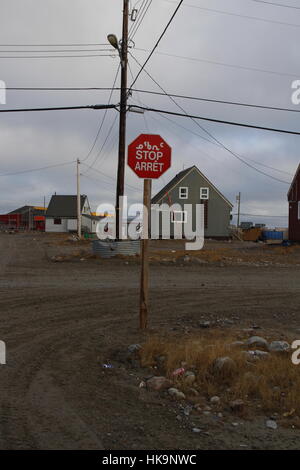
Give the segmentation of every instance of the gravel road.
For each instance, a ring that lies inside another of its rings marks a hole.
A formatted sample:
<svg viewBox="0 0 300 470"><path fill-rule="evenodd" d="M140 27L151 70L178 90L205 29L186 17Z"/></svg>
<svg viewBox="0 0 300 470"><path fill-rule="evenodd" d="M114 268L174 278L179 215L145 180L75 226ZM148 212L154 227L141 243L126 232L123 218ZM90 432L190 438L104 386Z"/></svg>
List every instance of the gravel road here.
<svg viewBox="0 0 300 470"><path fill-rule="evenodd" d="M54 252L62 251L63 247L53 246L46 235L14 234L0 234L0 339L6 342L8 364L0 366L0 449L149 449L238 448L244 438L249 448L298 448L299 431L266 431L263 425L249 425L244 435L237 429L216 430L209 435L195 435L177 422L173 407L159 397L143 393L137 386L144 372L131 370L121 358L129 344L144 341L148 334L195 323L202 317L209 319L218 318L239 319L239 325L247 327L254 323L292 333L299 329L300 280L299 267L223 267L211 265L174 266L157 263L151 266L151 331L143 334L138 330L138 303L139 267L137 261L128 264L121 260L92 260L55 263L50 259ZM110 371L104 371L100 365L111 361L117 366Z"/></svg>

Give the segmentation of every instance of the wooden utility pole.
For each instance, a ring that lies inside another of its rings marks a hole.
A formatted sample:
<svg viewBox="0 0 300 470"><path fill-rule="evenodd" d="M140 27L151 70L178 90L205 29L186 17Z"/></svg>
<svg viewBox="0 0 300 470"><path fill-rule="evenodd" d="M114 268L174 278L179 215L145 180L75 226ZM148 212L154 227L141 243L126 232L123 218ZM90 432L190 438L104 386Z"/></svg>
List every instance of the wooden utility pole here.
<svg viewBox="0 0 300 470"><path fill-rule="evenodd" d="M148 305L149 277L149 234L151 206L151 191L152 181L149 179L144 179L144 187L143 204L144 208L143 217L143 238L141 241L141 255L142 259L141 272L140 300L140 329L147 329L148 319Z"/></svg>
<svg viewBox="0 0 300 470"><path fill-rule="evenodd" d="M240 221L240 208L241 198L241 194L240 191L237 197L238 205L237 225L237 229L239 229Z"/></svg>
<svg viewBox="0 0 300 470"><path fill-rule="evenodd" d="M80 239L81 237L81 204L80 185L80 161L81 160L77 159L77 234Z"/></svg>
<svg viewBox="0 0 300 470"><path fill-rule="evenodd" d="M124 196L125 163L126 129L127 98L127 77L128 55L128 29L129 7L129 0L123 0L123 23L122 40L120 53L121 65L121 81L120 104L119 136L118 168L117 175L116 207L116 237L118 241L120 238L120 229L122 229L122 222L123 216L122 211L122 207L120 207L120 197ZM120 219L121 221L121 228L120 225Z"/></svg>

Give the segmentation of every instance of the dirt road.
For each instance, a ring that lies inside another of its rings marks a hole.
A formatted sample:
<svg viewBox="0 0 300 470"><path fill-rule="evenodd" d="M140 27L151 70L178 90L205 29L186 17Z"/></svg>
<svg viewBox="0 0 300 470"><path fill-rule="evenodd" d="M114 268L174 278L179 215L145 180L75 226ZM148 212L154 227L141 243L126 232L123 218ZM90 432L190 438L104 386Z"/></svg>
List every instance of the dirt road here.
<svg viewBox="0 0 300 470"><path fill-rule="evenodd" d="M233 428L217 429L205 435L196 435L177 421L175 408L159 396L146 393L137 386L145 373L140 369L133 369L126 361L126 348L133 343L141 343L147 337L137 329L139 270L138 263L121 260L77 260L56 264L50 259L55 250L45 235L0 234L0 339L6 342L8 364L0 366L0 449L194 449L238 448L242 440L251 448L298 448L299 431L287 430L270 433L263 426L247 424L244 432ZM294 334L296 340L299 327L300 281L299 266L275 267L194 265L182 266L157 263L151 267L151 330L156 332L173 328L182 329L186 326L195 326L201 317L208 319L221 319L247 327L254 323ZM114 364L113 370L104 370L101 365L107 362Z"/></svg>

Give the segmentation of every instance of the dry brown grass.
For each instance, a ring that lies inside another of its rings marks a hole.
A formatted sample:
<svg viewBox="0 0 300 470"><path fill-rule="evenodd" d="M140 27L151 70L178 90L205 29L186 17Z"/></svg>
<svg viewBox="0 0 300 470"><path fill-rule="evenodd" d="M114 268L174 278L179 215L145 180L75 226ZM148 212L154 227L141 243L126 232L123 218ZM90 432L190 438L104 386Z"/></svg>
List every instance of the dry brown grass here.
<svg viewBox="0 0 300 470"><path fill-rule="evenodd" d="M291 363L291 354L272 353L267 358L250 361L245 358L244 347L229 348L229 343L241 339L241 333L216 330L211 330L191 338L175 337L162 338L158 336L150 337L143 347L141 354L141 360L142 366L158 367L158 373L172 378L172 372L183 365L185 369L194 371L196 376L196 382L191 386L199 392L199 397L191 397L190 387L185 384L184 377L173 378L176 386L187 395L187 398L194 402L205 402L215 395L221 398L222 409L228 407L230 401L237 399L242 399L246 405L244 412L247 416L262 411L266 413L278 412L282 417L290 414L290 417L300 416L300 369ZM212 366L217 357L228 356L236 362L236 369L230 374L216 374ZM165 356L165 360L162 365L157 359L158 356Z"/></svg>

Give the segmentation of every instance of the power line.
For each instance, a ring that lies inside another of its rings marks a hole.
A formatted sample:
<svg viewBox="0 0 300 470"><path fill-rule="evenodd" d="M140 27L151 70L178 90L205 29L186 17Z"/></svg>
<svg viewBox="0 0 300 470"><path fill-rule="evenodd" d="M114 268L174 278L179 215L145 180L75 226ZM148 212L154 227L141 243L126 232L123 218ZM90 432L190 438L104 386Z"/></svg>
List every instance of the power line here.
<svg viewBox="0 0 300 470"><path fill-rule="evenodd" d="M139 71L136 77L130 87L130 89L132 88L138 79L140 75L152 56L161 41L169 27L177 13L183 2L183 0L180 0L180 1L172 15L166 26L163 31L158 40L152 49L149 55Z"/></svg>
<svg viewBox="0 0 300 470"><path fill-rule="evenodd" d="M107 54L89 54L85 55L48 55L28 56L0 56L0 59L38 59L57 58L78 58L103 57L108 57L113 58L118 57L117 55Z"/></svg>
<svg viewBox="0 0 300 470"><path fill-rule="evenodd" d="M182 113L171 111L135 105L131 107L137 108L151 112L157 112L177 116L186 117L217 123L241 127L250 128L267 131L282 133L294 135L300 135L300 132L296 131L293 131L285 129L274 128L262 126L248 124L246 123L242 123L234 121L230 121L212 118L204 117L205 116L194 115L186 113Z"/></svg>
<svg viewBox="0 0 300 470"><path fill-rule="evenodd" d="M95 46L105 46L109 47L111 46L107 43L58 43L30 44L25 44L16 43L12 44L0 44L0 47L74 47Z"/></svg>
<svg viewBox="0 0 300 470"><path fill-rule="evenodd" d="M72 161L46 166L32 169L19 171L17 172L6 173L0 174L0 177L13 176L21 174L29 173L38 171L45 170L52 168L69 165L69 164L77 162L75 161L77 160L72 160Z"/></svg>
<svg viewBox="0 0 300 470"><path fill-rule="evenodd" d="M189 100L208 102L220 104L224 104L245 107L254 108L287 112L300 113L299 109L284 108L280 107L255 104L240 102L221 100L199 97L190 96L186 95L157 92L151 90L147 90L134 88L130 90L134 92L153 95L171 97ZM4 89L14 91L119 91L121 87L7 87Z"/></svg>
<svg viewBox="0 0 300 470"><path fill-rule="evenodd" d="M190 100L208 102L222 104L232 105L244 107L264 109L270 110L283 111L293 112L300 113L299 109L284 108L272 106L253 104L240 102L212 99L183 95L151 91L138 89L133 89L130 91L134 91L142 93L156 95L160 96L164 96Z"/></svg>
<svg viewBox="0 0 300 470"><path fill-rule="evenodd" d="M136 27L137 23L138 22L141 15L142 15L145 8L148 0L143 0L141 5L138 11L138 14L136 19L135 22L133 22L129 30L128 35L129 38L132 39L131 36L133 32Z"/></svg>
<svg viewBox="0 0 300 470"><path fill-rule="evenodd" d="M257 3L265 4L278 7L282 7L292 9L300 10L300 7L289 5L278 3L262 0L251 0Z"/></svg>
<svg viewBox="0 0 300 470"><path fill-rule="evenodd" d="M63 52L72 52L70 53L77 52L108 52L115 53L115 49L109 49L105 48L103 49L59 49L61 50L56 49L32 50L33 49L27 50L1 50L0 48L0 53L22 53L26 54L31 53L56 53L60 54Z"/></svg>
<svg viewBox="0 0 300 470"><path fill-rule="evenodd" d="M98 169L94 168L92 168L92 170L101 175L106 177L114 182L117 180L113 177L109 175L108 175L102 171ZM136 190L140 191L140 188L138 188L129 184L127 184L125 185L132 189L136 191ZM89 168L91 168L88 165L84 164L83 165L85 166Z"/></svg>
<svg viewBox="0 0 300 470"><path fill-rule="evenodd" d="M96 162L100 156L106 144L116 122L118 117L117 113L111 125L104 141L92 164L90 165L86 165L89 169L93 169L95 170L94 166Z"/></svg>
<svg viewBox="0 0 300 470"><path fill-rule="evenodd" d="M106 109L103 116L99 127L95 138L90 150L88 153L82 160L83 161L87 160L90 156L95 146L102 129L107 115L108 109ZM112 86L107 104L110 105L113 93L118 76L121 65L122 64L119 64L117 69L115 77L113 82L113 86Z"/></svg>
<svg viewBox="0 0 300 470"><path fill-rule="evenodd" d="M216 147L222 148L220 145L215 142L204 137L198 133L178 123L174 120L171 119L165 115L160 113L156 113L160 116L178 127L200 138L205 140L211 144L218 146ZM248 157L243 157L253 163L280 173L285 174L289 176L293 176L294 175L290 173L280 169L262 163L252 159ZM211 156L207 154L206 155L210 158L212 157ZM205 152L201 151L205 154Z"/></svg>
<svg viewBox="0 0 300 470"><path fill-rule="evenodd" d="M6 90L23 91L111 91L111 90L115 91L119 91L121 87L68 87L5 87Z"/></svg>
<svg viewBox="0 0 300 470"><path fill-rule="evenodd" d="M238 154L230 149L226 146L211 133L204 128L203 126L198 123L197 119L192 116L189 116L183 107L177 103L177 102L173 97L169 96L170 100L183 112L185 117L190 117L193 122L204 132L225 150L238 160L243 163L257 172L274 180L286 184L291 184L287 182L278 178L272 176L265 172L258 169L246 161ZM145 72L154 83L165 93L167 93L165 89L154 79L152 75L150 75L148 71L144 68ZM130 54L133 59L140 65L136 58L131 54Z"/></svg>
<svg viewBox="0 0 300 470"><path fill-rule="evenodd" d="M269 74L288 77L297 78L299 77L299 74L293 73L277 72L279 71L268 70L255 67L243 66L236 64L232 64L224 62L210 60L208 59L204 59L185 56L174 54L164 52L156 51L156 54L166 56L197 62L206 63L219 66L238 69L243 70L252 71L256 72ZM140 48L136 48L137 51L148 52L147 49Z"/></svg>
<svg viewBox="0 0 300 470"><path fill-rule="evenodd" d="M199 9L205 11L209 11L215 13L222 14L235 17L249 19L249 20L253 20L279 25L299 28L300 24L296 24L292 23L273 20L261 18L259 17L246 15L215 9L208 8L184 3L183 6L190 8ZM163 0L169 3L176 3L175 1L169 0Z"/></svg>
<svg viewBox="0 0 300 470"><path fill-rule="evenodd" d="M88 109L92 109L96 110L101 109L116 109L116 105L83 105L79 106L74 106L56 107L34 108L26 108L8 109L0 110L0 113L4 113L23 112L31 112L52 111L56 111L71 110Z"/></svg>
<svg viewBox="0 0 300 470"><path fill-rule="evenodd" d="M143 15L139 21L135 28L131 34L130 40L134 38L142 23L152 3L152 0L149 0L149 2L145 10Z"/></svg>
<svg viewBox="0 0 300 470"><path fill-rule="evenodd" d="M130 27L128 33L129 38L131 33L135 27L137 21L140 15L141 14L147 0L142 0L142 3L139 9L138 10L137 16L135 20L136 21L133 21ZM133 8L134 9L136 9L137 5L141 0L139 0L135 5Z"/></svg>

